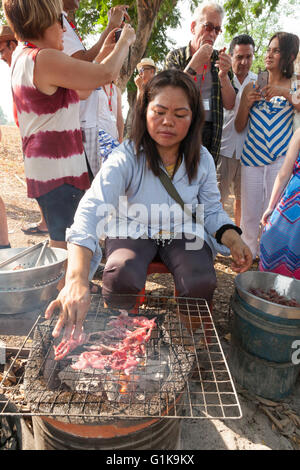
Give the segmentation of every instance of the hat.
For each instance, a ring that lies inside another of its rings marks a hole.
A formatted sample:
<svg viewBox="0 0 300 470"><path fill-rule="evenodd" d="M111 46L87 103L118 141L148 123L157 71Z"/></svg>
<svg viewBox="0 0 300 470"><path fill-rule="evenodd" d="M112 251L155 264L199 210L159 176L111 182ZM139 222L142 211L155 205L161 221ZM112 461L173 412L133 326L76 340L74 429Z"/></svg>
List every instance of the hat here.
<svg viewBox="0 0 300 470"><path fill-rule="evenodd" d="M141 59L140 63L137 64L137 67L138 73L142 67L146 66L150 66L155 68L156 71L156 66L154 62L151 58L145 58Z"/></svg>
<svg viewBox="0 0 300 470"><path fill-rule="evenodd" d="M5 41L16 40L16 39L13 32L12 31L9 26L5 25L1 25L0 28L0 41Z"/></svg>

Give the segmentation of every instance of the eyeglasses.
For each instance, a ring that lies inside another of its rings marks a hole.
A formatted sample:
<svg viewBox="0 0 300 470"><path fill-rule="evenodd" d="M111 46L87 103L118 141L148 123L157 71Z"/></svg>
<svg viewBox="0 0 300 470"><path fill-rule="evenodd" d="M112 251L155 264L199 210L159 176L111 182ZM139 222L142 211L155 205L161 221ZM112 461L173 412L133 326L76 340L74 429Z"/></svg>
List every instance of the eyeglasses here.
<svg viewBox="0 0 300 470"><path fill-rule="evenodd" d="M62 12L58 17L57 21L58 21L62 29L64 29L64 15Z"/></svg>
<svg viewBox="0 0 300 470"><path fill-rule="evenodd" d="M145 71L154 70L154 67L148 66L150 67L141 67L139 73L143 73Z"/></svg>
<svg viewBox="0 0 300 470"><path fill-rule="evenodd" d="M216 35L220 34L222 31L221 27L219 26L214 26L213 23L209 22L205 23L199 23L202 24L204 26L205 30L205 31L210 32L215 31Z"/></svg>

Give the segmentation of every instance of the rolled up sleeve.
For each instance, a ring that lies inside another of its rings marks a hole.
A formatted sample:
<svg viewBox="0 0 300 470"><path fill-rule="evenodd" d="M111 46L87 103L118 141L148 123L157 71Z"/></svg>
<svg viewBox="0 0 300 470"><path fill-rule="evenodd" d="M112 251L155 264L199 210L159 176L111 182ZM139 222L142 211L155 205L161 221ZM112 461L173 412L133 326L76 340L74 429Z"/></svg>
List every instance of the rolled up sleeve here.
<svg viewBox="0 0 300 470"><path fill-rule="evenodd" d="M125 189L132 176L132 164L131 159L127 158L125 154L118 150L110 155L109 159L103 166L95 178L90 189L85 194L81 200L76 211L73 224L66 232L66 242L76 244L85 247L92 251L93 255L90 272L90 278L92 278L102 258L102 251L99 244L100 238L105 236L105 223L110 215L115 214L117 210L119 201L119 197L125 194Z"/></svg>

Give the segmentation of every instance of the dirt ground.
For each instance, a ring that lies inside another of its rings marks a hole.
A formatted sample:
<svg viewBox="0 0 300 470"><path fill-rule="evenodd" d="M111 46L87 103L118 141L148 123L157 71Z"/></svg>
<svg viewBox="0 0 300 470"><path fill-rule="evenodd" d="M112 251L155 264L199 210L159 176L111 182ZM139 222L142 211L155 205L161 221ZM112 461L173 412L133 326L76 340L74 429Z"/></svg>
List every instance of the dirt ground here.
<svg viewBox="0 0 300 470"><path fill-rule="evenodd" d="M283 403L277 403L264 400L250 394L246 391L239 388L237 383L238 394L244 416L238 420L183 420L182 431L182 448L187 450L206 449L255 450L259 449L286 450L298 449L300 441L300 399L297 398L299 386L297 385L295 392ZM36 201L27 198L22 155L18 128L7 126L1 126L2 132L2 141L0 145L0 193L5 203L7 212L9 233L9 239L12 247L26 247L45 240L46 235L25 235L21 230L22 226L39 220L39 211ZM226 357L228 354L230 337L229 324L229 302L234 290L234 279L236 275L230 268L230 260L221 256L217 256L215 265L218 281L218 286L215 293L213 311L213 317ZM172 295L173 291L172 275L162 275L150 276L146 286L147 291L157 294ZM19 345L21 339L15 336L3 337L0 330L0 338L10 345ZM232 217L232 198L227 207L228 212ZM253 269L257 269L257 265L253 265Z"/></svg>

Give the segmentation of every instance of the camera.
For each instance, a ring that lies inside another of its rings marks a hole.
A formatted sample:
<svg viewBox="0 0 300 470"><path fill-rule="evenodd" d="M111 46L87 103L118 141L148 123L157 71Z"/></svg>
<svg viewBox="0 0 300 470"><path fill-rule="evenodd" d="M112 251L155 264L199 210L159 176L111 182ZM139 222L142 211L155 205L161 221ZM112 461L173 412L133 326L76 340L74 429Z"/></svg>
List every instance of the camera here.
<svg viewBox="0 0 300 470"><path fill-rule="evenodd" d="M115 42L117 42L119 39L122 32L122 29L121 28L115 31L115 36L114 34L115 38Z"/></svg>
<svg viewBox="0 0 300 470"><path fill-rule="evenodd" d="M122 27L116 31L115 34L115 41L116 43L119 39L122 32ZM126 19L126 18L124 15L122 22L123 23L125 23ZM126 10L127 12L127 7Z"/></svg>
<svg viewBox="0 0 300 470"><path fill-rule="evenodd" d="M261 91L268 83L268 72L266 71L259 71L257 79L257 84L260 92L263 97L264 95Z"/></svg>

